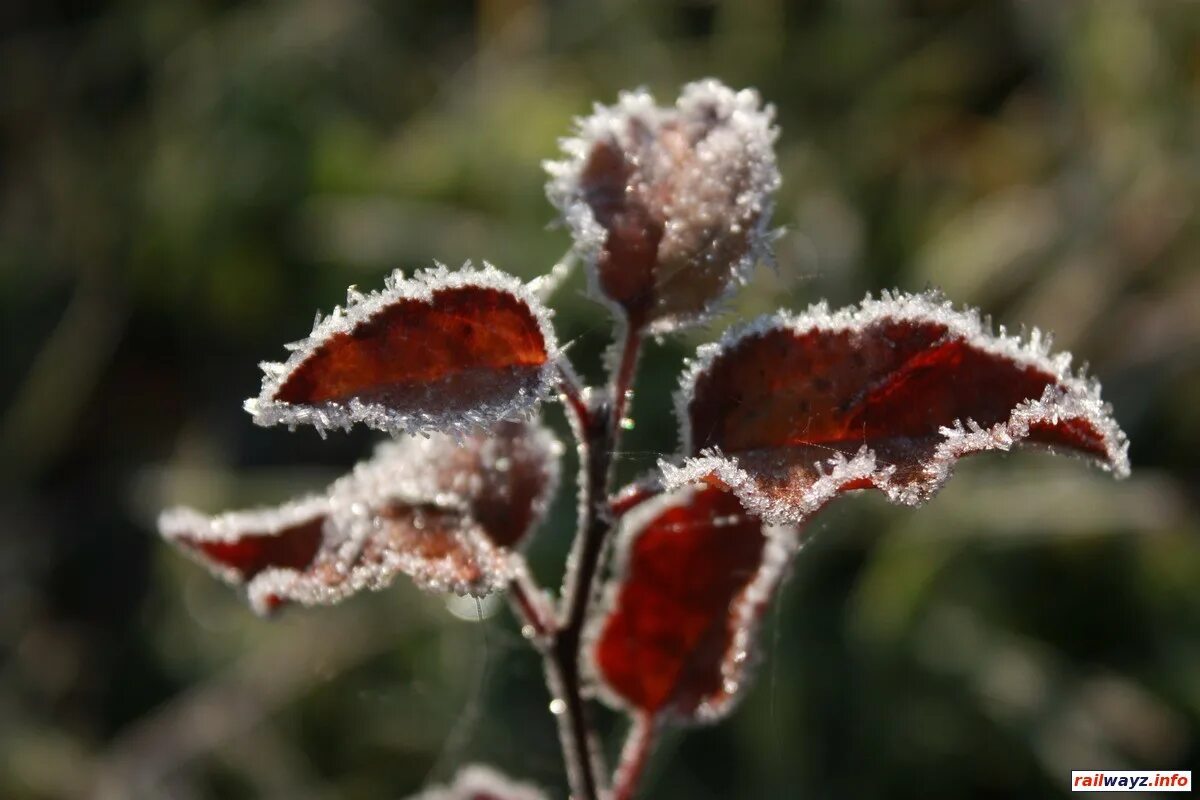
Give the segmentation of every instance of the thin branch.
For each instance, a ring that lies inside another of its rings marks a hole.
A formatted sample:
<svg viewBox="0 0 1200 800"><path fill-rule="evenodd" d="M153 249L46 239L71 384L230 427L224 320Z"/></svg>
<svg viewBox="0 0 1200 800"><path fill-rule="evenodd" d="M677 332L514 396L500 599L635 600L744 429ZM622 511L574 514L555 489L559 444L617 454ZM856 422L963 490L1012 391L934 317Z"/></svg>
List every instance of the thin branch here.
<svg viewBox="0 0 1200 800"><path fill-rule="evenodd" d="M508 597L514 614L522 624L522 635L531 640L539 650L544 650L557 628L557 622L551 605L547 600L546 595L524 563L520 563L508 586Z"/></svg>
<svg viewBox="0 0 1200 800"><path fill-rule="evenodd" d="M563 606L560 610L560 626L563 632L582 628L592 587L591 582L597 571L600 554L610 526L611 517L607 508L607 496L613 439L610 408L606 403L592 408L584 442L581 446L581 515L578 537L568 562L563 590Z"/></svg>
<svg viewBox="0 0 1200 800"><path fill-rule="evenodd" d="M623 419L641 345L641 337L637 325L627 325L605 397L597 398L582 388L569 365L560 367L563 400L572 411L573 422L580 449L580 513L578 530L566 570L557 626L550 649L546 653L546 673L553 697L552 709L556 714L574 800L599 800L605 788L601 783L605 771L582 691L581 661L584 629L613 520L609 505L613 475L613 457L619 445Z"/></svg>
<svg viewBox="0 0 1200 800"><path fill-rule="evenodd" d="M613 787L612 800L631 800L635 797L643 774L656 741L657 725L654 718L647 714L637 714L633 718L613 779Z"/></svg>
<svg viewBox="0 0 1200 800"><path fill-rule="evenodd" d="M547 657L546 670L554 701L573 796L579 800L599 800L601 790L600 777L604 772L583 696L580 663L583 627L595 577L610 527L606 498L613 426L609 423L609 405L601 402L590 407L580 445L580 514L579 527L566 570L557 631Z"/></svg>
<svg viewBox="0 0 1200 800"><path fill-rule="evenodd" d="M561 400L568 411L568 420L579 444L585 444L586 432L591 413L588 388L584 386L566 355L560 357L556 363L559 376L558 385Z"/></svg>
<svg viewBox="0 0 1200 800"><path fill-rule="evenodd" d="M613 457L619 446L622 428L621 421L628 404L631 383L635 372L641 344L640 332L634 325L627 325L623 334L623 345L611 376L607 404L588 404L588 417L581 443L581 505L580 534L568 564L563 593L565 606L560 616L563 632L574 630L577 634L582 631L590 601L593 596L600 558L607 540L613 518L609 508L608 499L613 481Z"/></svg>
<svg viewBox="0 0 1200 800"><path fill-rule="evenodd" d="M619 443L620 431L623 427L632 393L632 389L642 342L641 329L635 320L629 320L624 325L622 332L622 343L615 369L610 379L610 390L612 394L612 423L616 428L612 436L614 448Z"/></svg>

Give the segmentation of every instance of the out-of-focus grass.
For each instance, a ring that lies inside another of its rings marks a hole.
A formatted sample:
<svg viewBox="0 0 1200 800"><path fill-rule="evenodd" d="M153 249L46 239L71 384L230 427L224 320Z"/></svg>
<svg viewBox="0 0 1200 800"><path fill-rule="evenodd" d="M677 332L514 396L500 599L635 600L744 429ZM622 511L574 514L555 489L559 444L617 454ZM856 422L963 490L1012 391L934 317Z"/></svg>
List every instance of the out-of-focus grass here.
<svg viewBox="0 0 1200 800"><path fill-rule="evenodd" d="M1176 769L1200 762L1200 497L1200 224L1200 7L1191 2L680 2L406 4L337 0L229 3L20 4L0 10L0 365L0 465L0 796L7 798L397 798L473 759L564 791L540 670L503 610L481 627L407 587L267 623L153 536L153 513L176 500L214 508L270 501L321 483L366 451L373 437L361 432L329 440L253 428L239 406L257 388L256 361L276 356L353 283L376 287L388 269L485 259L527 278L546 270L568 247L564 231L548 229L540 166L576 114L642 84L667 100L683 82L707 75L761 89L782 123L779 268L742 292L729 319L826 297L839 305L873 289L938 285L1010 325L1039 324L1092 365L1133 442L1134 478L1119 486L1079 465L1029 455L970 463L930 507L913 513L865 496L845 501L822 517L766 630L758 684L729 723L670 738L650 771L648 797L1061 797L1071 768ZM681 356L721 326L650 348L622 470L632 477L675 446L669 399ZM558 329L588 376L598 377L608 324L577 276L555 299ZM555 581L574 512L565 494L531 556L546 581Z"/></svg>

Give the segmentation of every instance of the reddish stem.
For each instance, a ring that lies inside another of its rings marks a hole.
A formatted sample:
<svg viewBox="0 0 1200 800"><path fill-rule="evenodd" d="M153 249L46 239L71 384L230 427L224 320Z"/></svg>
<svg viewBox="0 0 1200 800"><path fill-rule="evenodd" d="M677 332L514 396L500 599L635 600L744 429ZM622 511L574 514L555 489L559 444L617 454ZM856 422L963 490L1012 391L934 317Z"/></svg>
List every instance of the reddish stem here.
<svg viewBox="0 0 1200 800"><path fill-rule="evenodd" d="M526 633L526 627L533 631L532 640L539 649L544 649L544 644L554 633L556 625L553 609L547 601L545 594L528 570L526 566L522 563L508 585L509 598L514 612L522 625L522 634Z"/></svg>
<svg viewBox="0 0 1200 800"><path fill-rule="evenodd" d="M616 428L613 437L613 445L617 444L625 417L632 388L642 341L640 325L635 318L625 322L622 334L622 343L615 369L610 379L610 389L612 393L612 423Z"/></svg>
<svg viewBox="0 0 1200 800"><path fill-rule="evenodd" d="M588 390L583 385L573 367L565 356L561 356L556 365L558 370L559 376L558 386L560 394L560 398L569 412L568 419L579 443L583 443L584 433L591 415L591 411L588 400Z"/></svg>
<svg viewBox="0 0 1200 800"><path fill-rule="evenodd" d="M639 785L655 743L657 728L656 721L650 714L635 714L620 756L620 760L613 778L613 787L612 800L634 800Z"/></svg>
<svg viewBox="0 0 1200 800"><path fill-rule="evenodd" d="M558 619L545 654L545 667L559 722L559 732L574 800L600 800L606 787L601 783L605 771L582 691L581 661L584 629L613 520L608 501L613 477L613 456L619 444L622 416L627 406L627 395L636 367L642 337L635 326L627 326L622 347L610 379L608 395L597 398L582 388L569 364L560 364L562 396L569 410L580 453L580 515L576 537L566 570Z"/></svg>
<svg viewBox="0 0 1200 800"><path fill-rule="evenodd" d="M583 696L580 668L583 629L592 590L610 525L606 507L608 466L611 452L609 413L607 402L591 406L580 445L581 492L579 529L567 564L556 632L547 656L547 673L554 698L562 701L558 720L573 796L579 800L599 800L601 791L600 778L604 771Z"/></svg>

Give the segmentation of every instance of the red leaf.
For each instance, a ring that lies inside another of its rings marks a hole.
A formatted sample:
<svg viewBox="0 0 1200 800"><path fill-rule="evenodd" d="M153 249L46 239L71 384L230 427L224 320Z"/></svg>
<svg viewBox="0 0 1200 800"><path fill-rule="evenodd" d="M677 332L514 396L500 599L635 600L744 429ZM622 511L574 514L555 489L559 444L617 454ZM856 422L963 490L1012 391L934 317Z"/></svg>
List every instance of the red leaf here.
<svg viewBox="0 0 1200 800"><path fill-rule="evenodd" d="M497 547L515 548L521 545L543 517L558 485L562 446L551 432L544 426L513 422L502 422L493 427L489 436L468 438L463 447L440 435L402 446L424 449L423 461L437 465L436 470L413 476L413 480L428 480L430 491L450 492L469 498L470 513Z"/></svg>
<svg viewBox="0 0 1200 800"><path fill-rule="evenodd" d="M605 592L604 609L590 630L592 669L612 705L629 707L654 716L667 716L682 720L713 720L728 711L744 681L757 624L780 581L795 536L791 529L764 529L760 519L747 513L733 494L700 485L655 498L630 511L622 521L619 535L616 573Z"/></svg>
<svg viewBox="0 0 1200 800"><path fill-rule="evenodd" d="M452 785L445 787L432 787L409 800L546 800L545 794L535 787L526 783L517 783L490 767L482 765L470 765L459 770Z"/></svg>
<svg viewBox="0 0 1200 800"><path fill-rule="evenodd" d="M314 560L323 539L323 527L330 510L328 498L313 496L290 502L276 509L262 509L230 513L214 519L184 507L163 513L159 525L164 535L197 555L231 583L243 583L272 567L303 569Z"/></svg>
<svg viewBox="0 0 1200 800"><path fill-rule="evenodd" d="M263 612L288 599L308 604L337 602L361 590L386 588L398 573L408 574L424 589L480 595L502 587L522 563L514 552L540 520L557 484L560 446L546 428L525 423L501 423L491 434L468 436L460 446L446 434L380 445L374 457L331 485L324 496L303 498L276 508L227 513L212 517L184 508L164 512L158 524L162 533L230 583L246 586L253 606Z"/></svg>
<svg viewBox="0 0 1200 800"><path fill-rule="evenodd" d="M772 147L777 133L772 124L773 113L751 89L737 93L713 80L686 85L674 108L658 108L646 92L622 94L617 104L578 122L579 136L562 143L567 159L546 164L551 177L547 192L572 229L578 251L591 266L593 287L634 325L660 333L704 319L760 258L769 257L769 221L773 194L780 182Z"/></svg>
<svg viewBox="0 0 1200 800"><path fill-rule="evenodd" d="M484 423L527 415L551 384L557 351L549 313L520 281L489 266L480 271L467 266L453 273L443 267L419 273L407 281L399 272L388 278L384 291L363 296L351 289L347 308L316 322L309 338L290 346L294 354L283 364L263 363L265 375L260 396L245 403L258 425L311 423L321 431L360 422L388 432L464 431Z"/></svg>
<svg viewBox="0 0 1200 800"><path fill-rule="evenodd" d="M1070 354L1050 355L1047 342L1036 330L1027 342L989 331L974 312L957 311L935 294L886 296L831 314L822 304L797 317L783 312L726 335L720 344L705 347L682 379L678 400L683 426L685 465L663 465L666 482L670 487L705 479L731 488L752 510L775 522L800 522L839 491L876 487L895 501L914 505L927 499L945 482L956 459L974 452L1009 448L1024 441L1088 455L1120 478L1128 472L1126 440L1101 398L1098 384L1070 371Z"/></svg>

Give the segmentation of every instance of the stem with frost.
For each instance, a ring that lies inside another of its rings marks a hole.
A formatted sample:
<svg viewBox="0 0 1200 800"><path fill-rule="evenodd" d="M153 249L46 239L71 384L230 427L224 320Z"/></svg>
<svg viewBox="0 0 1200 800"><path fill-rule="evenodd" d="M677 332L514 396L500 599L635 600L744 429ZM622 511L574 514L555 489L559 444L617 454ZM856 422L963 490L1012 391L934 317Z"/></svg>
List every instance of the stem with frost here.
<svg viewBox="0 0 1200 800"><path fill-rule="evenodd" d="M567 566L558 616L548 618L540 613L542 593L525 572L510 584L510 597L515 614L532 630L534 643L542 654L574 800L600 800L609 793L603 781L605 769L582 689L581 663L584 628L595 592L602 558L614 524L609 504L613 480L613 465L641 345L639 327L627 324L607 392L599 396L582 387L569 365L560 365L560 391L578 442L580 461L580 513L578 528ZM641 765L631 772L622 762L617 775L624 776L626 797L631 797Z"/></svg>

